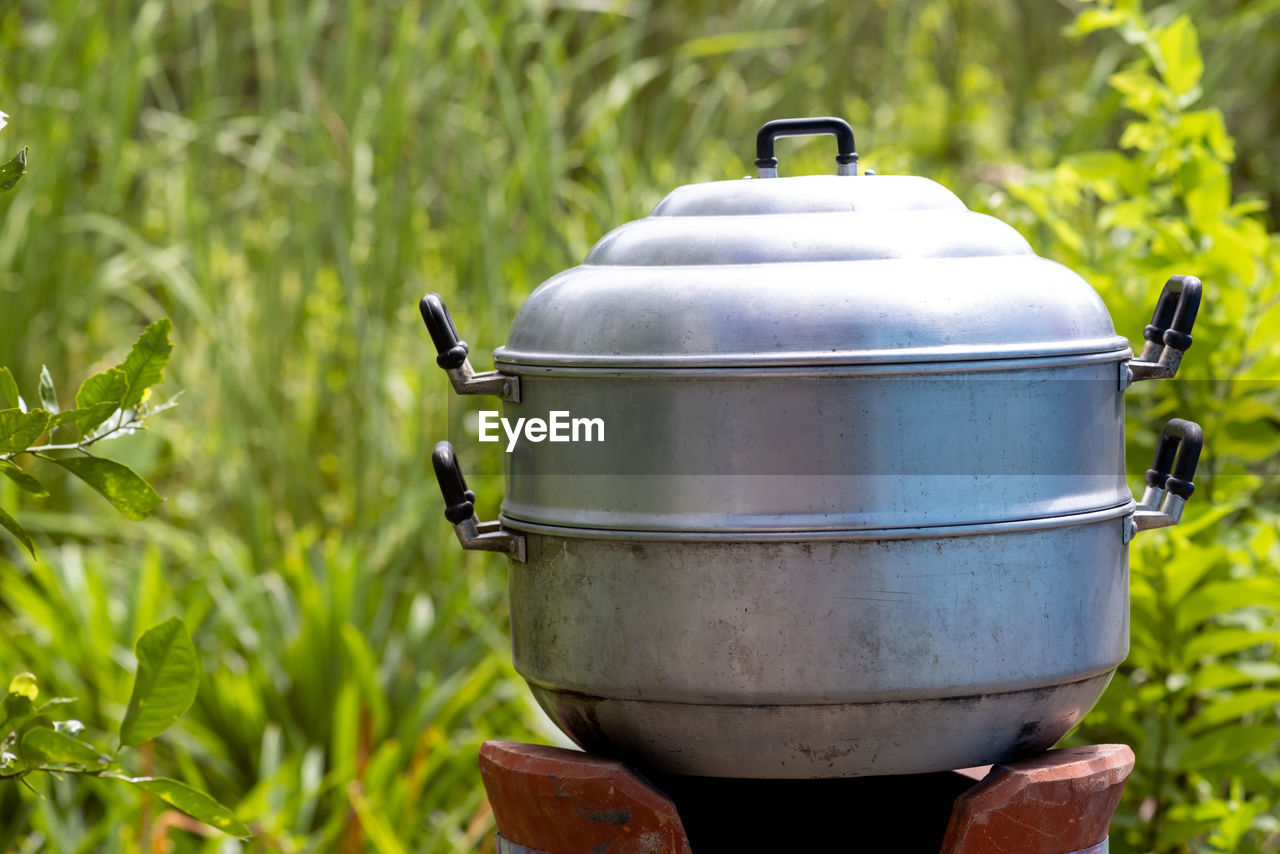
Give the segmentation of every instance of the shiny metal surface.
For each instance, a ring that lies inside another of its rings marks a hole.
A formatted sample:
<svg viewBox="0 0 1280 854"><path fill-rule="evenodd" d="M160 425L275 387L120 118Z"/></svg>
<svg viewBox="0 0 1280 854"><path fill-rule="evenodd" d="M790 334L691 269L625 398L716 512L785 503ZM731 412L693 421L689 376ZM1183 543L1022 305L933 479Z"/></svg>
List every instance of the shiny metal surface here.
<svg viewBox="0 0 1280 854"><path fill-rule="evenodd" d="M539 850L531 848L509 841L498 832L495 839L495 854L549 854ZM655 852L655 854L660 854L660 852Z"/></svg>
<svg viewBox="0 0 1280 854"><path fill-rule="evenodd" d="M1100 352L1128 347L1116 336L1105 306L1090 286L1070 270L1038 256L1010 225L966 209L950 191L926 179L906 176L807 176L791 178L714 182L677 188L646 217L613 230L598 242L582 264L545 282L520 308L506 344L494 354L499 365L704 366L734 364L837 364L990 358Z"/></svg>
<svg viewBox="0 0 1280 854"><path fill-rule="evenodd" d="M964 210L810 213L702 218L653 216L618 227L603 237L585 258L585 266L650 266L770 264L792 262L853 261L884 259L1032 255L1032 249L1016 230L996 218Z"/></svg>
<svg viewBox="0 0 1280 854"><path fill-rule="evenodd" d="M1109 839L1104 839L1103 841L1086 849L1083 849L1076 852L1071 852L1071 854L1108 854L1109 850Z"/></svg>
<svg viewBox="0 0 1280 854"><path fill-rule="evenodd" d="M765 180L733 180L698 183L676 187L650 213L655 217L695 217L750 216L799 213L831 213L941 210L962 211L968 209L957 196L944 186L924 177L891 175L857 176L855 180L847 180L851 176L809 175Z"/></svg>
<svg viewBox="0 0 1280 854"><path fill-rule="evenodd" d="M1101 695L1110 679L1110 673L1073 683L1020 692L910 701L809 705L701 705L615 699L556 692L531 684L535 698L562 730L590 752L620 756L666 773L748 779L807 779L924 773L1021 758L1046 750L1073 727Z"/></svg>
<svg viewBox="0 0 1280 854"><path fill-rule="evenodd" d="M554 411L606 423L602 444L522 441L504 456L509 484L500 522L472 533L522 537L528 562L510 564L515 663L548 713L582 746L675 773L735 777L811 777L917 773L994 762L1046 749L1088 711L1128 649L1127 541L1156 508L1137 508L1125 484L1123 394L1130 381L1171 374L1187 346L1199 296L1199 280L1179 275L1166 282L1137 362L1096 292L1072 270L1037 256L1013 227L969 210L948 190L921 177L810 176L715 182L677 188L646 217L607 233L581 265L549 279L523 303L495 360L497 377L519 382L519 401L502 405L505 418L547 419ZM437 295L423 313L443 368L459 368L466 349ZM839 139L848 126L826 118L799 123ZM456 488L450 520L472 521ZM756 166L772 170L777 160L758 148ZM851 132L838 161L855 162Z"/></svg>
<svg viewBox="0 0 1280 854"><path fill-rule="evenodd" d="M481 522L474 515L469 519L454 523L455 533L461 546L468 550L490 551L506 553L515 561L522 562L526 561L526 550L524 537L504 528L499 521Z"/></svg>
<svg viewBox="0 0 1280 854"><path fill-rule="evenodd" d="M643 376L580 373L526 376L523 403L504 407L506 418L546 416L554 409L602 418L606 426L603 444L520 442L504 459L510 477L502 512L514 520L570 527L665 531L815 531L954 525L1046 517L1116 507L1132 500L1124 479L1123 403L1115 366L1128 350L1090 357L953 364L938 368L870 366L784 371L674 371Z"/></svg>
<svg viewBox="0 0 1280 854"><path fill-rule="evenodd" d="M612 540L622 539L631 542L766 543L848 541L891 541L915 539L946 539L991 534L1004 534L1051 530L1122 517L1132 523L1137 506L1131 501L1123 506L1085 513L1003 522L966 524L947 526L923 526L888 529L863 529L802 532L784 530L710 531L672 531L569 528L527 522L504 516L497 523L508 531L523 531L573 539Z"/></svg>
<svg viewBox="0 0 1280 854"><path fill-rule="evenodd" d="M494 352L498 369L515 373L527 365L639 368L678 368L750 365L770 366L940 362L1128 351L1128 341L1116 335L1105 305L1088 284L1062 265L1029 254L980 258L912 258L704 266L579 266L552 278L537 289L519 309L505 344ZM909 245L921 239L905 234L897 238Z"/></svg>
<svg viewBox="0 0 1280 854"><path fill-rule="evenodd" d="M560 727L588 751L625 755L662 771L708 776L783 778L917 773L993 762L1043 750L1063 735L1091 707L1127 650L1127 552L1122 533L1131 505L1041 529L989 526L985 532L941 538L920 533L898 540L892 531L850 539L759 541L629 540L623 531L606 540L528 532L529 563L511 565L512 632L516 667Z"/></svg>
<svg viewBox="0 0 1280 854"><path fill-rule="evenodd" d="M514 402L519 402L521 398L519 378L496 371L475 372L467 359L459 367L446 370L455 393L462 395L490 395Z"/></svg>

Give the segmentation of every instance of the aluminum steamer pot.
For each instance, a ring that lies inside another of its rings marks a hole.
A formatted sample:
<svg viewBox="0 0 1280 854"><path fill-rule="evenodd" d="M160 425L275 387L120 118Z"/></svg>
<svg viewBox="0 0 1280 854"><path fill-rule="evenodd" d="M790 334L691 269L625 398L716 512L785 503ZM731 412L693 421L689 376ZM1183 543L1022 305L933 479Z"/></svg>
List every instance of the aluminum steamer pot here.
<svg viewBox="0 0 1280 854"><path fill-rule="evenodd" d="M499 521L480 522L450 443L438 444L432 461L462 546L509 554L514 662L544 709L583 748L670 773L723 777L806 778L926 772L1002 761L1049 748L1091 708L1128 649L1128 540L1139 530L1177 523L1190 492L1203 437L1197 425L1176 418L1164 429L1142 501L1135 504L1124 480L1124 390L1132 381L1173 376L1190 341L1202 285L1190 275L1166 282L1136 359L1092 287L1067 268L1042 258L1006 223L969 211L948 189L921 177L858 175L853 133L840 118L770 121L756 138L759 178L680 186L644 218L606 234L580 266L547 280L520 308L493 372L477 373L441 299L428 294L420 306L443 366L458 393L500 396L504 419L550 418L556 412L602 421L605 441L557 442L528 433L505 454L508 487ZM777 178L776 137L835 135L838 175Z"/></svg>

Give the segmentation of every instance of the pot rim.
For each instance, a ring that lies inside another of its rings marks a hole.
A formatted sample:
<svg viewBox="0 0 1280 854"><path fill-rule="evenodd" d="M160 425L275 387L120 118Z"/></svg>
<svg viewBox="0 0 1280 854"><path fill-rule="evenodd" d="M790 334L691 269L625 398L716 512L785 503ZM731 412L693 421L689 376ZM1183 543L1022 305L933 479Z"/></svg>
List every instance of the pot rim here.
<svg viewBox="0 0 1280 854"><path fill-rule="evenodd" d="M781 531L742 530L688 531L602 529L577 528L522 521L503 512L500 516L501 525L513 531L565 538L641 542L789 542L895 540L954 537L1018 533L1094 524L1128 518L1136 511L1137 503L1130 499L1116 506L1082 513L1064 514L1039 518L957 525L844 530L800 529Z"/></svg>
<svg viewBox="0 0 1280 854"><path fill-rule="evenodd" d="M502 346L494 351L494 365L500 372L527 376L550 375L565 377L687 378L725 376L741 378L826 375L841 376L1009 371L1060 367L1107 362L1126 362L1134 357L1128 340L1118 336L1096 341L1096 349L1085 351L1063 347L1061 352L1017 345L996 356L984 350L980 355L959 346L943 354L939 348L923 348L918 351L852 351L825 353L762 354L738 354L711 358L675 355L654 360L621 356L556 358L542 356L527 358Z"/></svg>

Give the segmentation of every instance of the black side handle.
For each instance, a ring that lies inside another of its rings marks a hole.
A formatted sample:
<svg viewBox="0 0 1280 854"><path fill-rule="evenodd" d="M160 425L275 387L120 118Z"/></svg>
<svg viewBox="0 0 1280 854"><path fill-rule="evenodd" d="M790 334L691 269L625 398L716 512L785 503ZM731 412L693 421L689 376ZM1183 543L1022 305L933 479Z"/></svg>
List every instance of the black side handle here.
<svg viewBox="0 0 1280 854"><path fill-rule="evenodd" d="M1144 328L1143 335L1145 340L1157 344L1163 344L1180 351L1186 351L1192 344L1191 332L1201 303L1202 282L1194 276L1176 275L1169 278L1165 284L1158 301L1151 324Z"/></svg>
<svg viewBox="0 0 1280 854"><path fill-rule="evenodd" d="M1169 290L1166 284L1166 289L1160 295L1150 324L1143 329L1143 339L1157 345L1163 345L1163 335L1171 325L1177 304L1178 295Z"/></svg>
<svg viewBox="0 0 1280 854"><path fill-rule="evenodd" d="M1159 439L1152 468L1145 473L1145 482L1152 488L1163 489L1184 499L1190 498L1195 488L1193 478L1203 446L1203 431L1198 424L1182 419L1173 419L1168 422Z"/></svg>
<svg viewBox="0 0 1280 854"><path fill-rule="evenodd" d="M438 365L447 370L458 368L466 361L469 349L467 343L462 340L446 307L438 294L430 293L421 298L419 306L422 317L438 353L437 360Z"/></svg>
<svg viewBox="0 0 1280 854"><path fill-rule="evenodd" d="M446 504L445 517L450 523L456 524L470 520L474 514L475 495L468 488L450 442L441 440L435 446L432 456L432 462L436 477Z"/></svg>
<svg viewBox="0 0 1280 854"><path fill-rule="evenodd" d="M759 168L777 168L778 162L774 154L774 143L777 138L820 135L831 135L836 137L838 152L836 158L837 163L842 165L857 164L858 160L852 128L845 120L835 117L781 119L770 121L763 125L757 135L755 165Z"/></svg>

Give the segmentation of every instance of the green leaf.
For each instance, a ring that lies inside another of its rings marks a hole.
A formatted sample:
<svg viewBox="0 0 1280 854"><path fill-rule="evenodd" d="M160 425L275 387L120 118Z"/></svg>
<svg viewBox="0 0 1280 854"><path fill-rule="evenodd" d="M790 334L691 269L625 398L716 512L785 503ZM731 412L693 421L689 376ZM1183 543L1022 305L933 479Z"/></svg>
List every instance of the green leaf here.
<svg viewBox="0 0 1280 854"><path fill-rule="evenodd" d="M174 723L190 706L196 695L200 674L195 649L182 621L175 617L155 626L142 635L135 648L138 661L138 668L129 704L120 728L120 745L136 746L157 736Z"/></svg>
<svg viewBox="0 0 1280 854"><path fill-rule="evenodd" d="M7 777L11 777L22 774L28 770L26 763L22 761L18 756L4 749L0 749L0 779Z"/></svg>
<svg viewBox="0 0 1280 854"><path fill-rule="evenodd" d="M6 476L24 490L38 497L47 497L49 493L45 487L35 478L24 471L14 463L8 460L0 460L0 472Z"/></svg>
<svg viewBox="0 0 1280 854"><path fill-rule="evenodd" d="M43 712L47 709L54 706L75 703L77 698L69 697L53 697L41 704L38 708L38 712Z"/></svg>
<svg viewBox="0 0 1280 854"><path fill-rule="evenodd" d="M53 727L56 731L76 738L84 729L84 724L80 721L73 719L66 719L53 721Z"/></svg>
<svg viewBox="0 0 1280 854"><path fill-rule="evenodd" d="M1212 764L1227 762L1237 762L1250 754L1269 750L1280 738L1280 731L1273 726L1253 725L1238 725L1212 730L1196 737L1182 754L1179 761L1181 767L1197 772Z"/></svg>
<svg viewBox="0 0 1280 854"><path fill-rule="evenodd" d="M405 854L405 850L398 840L396 834L381 811L377 810L371 805L360 787L350 787L347 792L351 806L378 854ZM608 850L608 846L602 846L603 850Z"/></svg>
<svg viewBox="0 0 1280 854"><path fill-rule="evenodd" d="M18 539L33 557L35 553L33 544L24 528L9 514L0 507L0 525L6 529L17 539Z"/></svg>
<svg viewBox="0 0 1280 854"><path fill-rule="evenodd" d="M1180 16L1159 34L1157 42L1164 66L1161 70L1165 81L1174 94L1180 96L1189 92L1199 84L1204 68L1195 27L1186 14Z"/></svg>
<svg viewBox="0 0 1280 854"><path fill-rule="evenodd" d="M17 383L8 367L0 367L0 402L7 407L24 409L21 399Z"/></svg>
<svg viewBox="0 0 1280 854"><path fill-rule="evenodd" d="M29 672L24 672L12 678L8 688L8 693L26 697L33 702L38 698L39 690L37 677L33 674Z"/></svg>
<svg viewBox="0 0 1280 854"><path fill-rule="evenodd" d="M350 662L348 672L355 674L355 681L360 689L371 715L373 732L381 734L389 716L389 710L386 696L379 684L377 659L364 636L356 626L349 622L344 622L340 628L340 635Z"/></svg>
<svg viewBox="0 0 1280 854"><path fill-rule="evenodd" d="M1186 688L1192 693L1198 695L1217 695L1230 690L1269 683L1280 677L1280 662L1237 660L1229 663L1218 662L1197 666L1192 670L1186 683Z"/></svg>
<svg viewBox="0 0 1280 854"><path fill-rule="evenodd" d="M1192 662L1206 656L1216 656L1248 649L1266 644L1280 644L1280 632L1274 632L1238 627L1209 626L1188 639L1183 648L1185 659Z"/></svg>
<svg viewBox="0 0 1280 854"><path fill-rule="evenodd" d="M1264 720L1274 726L1274 717L1273 708L1280 704L1280 689L1263 689L1231 694L1225 698L1208 704L1192 718L1186 728L1189 733L1200 733L1229 721L1234 721L1254 713L1267 712Z"/></svg>
<svg viewBox="0 0 1280 854"><path fill-rule="evenodd" d="M1109 80L1110 85L1124 96L1123 101L1125 106L1145 116L1152 117L1158 114L1160 107L1171 107L1172 96L1167 87L1145 70L1131 69L1112 74ZM1128 136L1133 128L1141 125L1136 123L1128 125L1124 136ZM1122 148L1129 147L1123 136L1120 144Z"/></svg>
<svg viewBox="0 0 1280 854"><path fill-rule="evenodd" d="M81 428L82 435L86 435L95 427L101 424L111 417L119 409L116 402L107 401L84 409L78 408L60 411L50 419L48 427L52 430L64 424L75 422L78 426L82 424L86 426Z"/></svg>
<svg viewBox="0 0 1280 854"><path fill-rule="evenodd" d="M1176 624L1179 631L1189 633L1193 627L1209 619L1246 607L1280 608L1280 586L1275 579L1264 577L1252 577L1207 583L1190 592L1176 607Z"/></svg>
<svg viewBox="0 0 1280 854"><path fill-rule="evenodd" d="M1111 9L1086 9L1078 14L1074 22L1069 28L1069 32L1074 35L1084 35L1102 29L1110 29L1125 23L1133 16L1126 11Z"/></svg>
<svg viewBox="0 0 1280 854"><path fill-rule="evenodd" d="M48 412L37 408L25 413L16 408L0 410L0 453L10 453L23 451L34 443L46 430L50 416Z"/></svg>
<svg viewBox="0 0 1280 854"><path fill-rule="evenodd" d="M1091 181L1103 181L1113 179L1130 171L1133 167L1132 162L1119 151L1106 150L1104 151L1088 151L1070 155L1064 159L1064 163L1076 174Z"/></svg>
<svg viewBox="0 0 1280 854"><path fill-rule="evenodd" d="M98 752L92 745L59 731L42 727L36 727L29 730L21 740L22 751L28 762L75 765L81 766L88 770L98 770L106 767L110 761Z"/></svg>
<svg viewBox="0 0 1280 854"><path fill-rule="evenodd" d="M234 837L245 838L252 836L249 828L235 816L233 812L207 795L171 778L139 777L135 778L117 774L106 774L102 776L123 781L150 792L167 804L207 825Z"/></svg>
<svg viewBox="0 0 1280 854"><path fill-rule="evenodd" d="M27 172L27 157L28 149L25 145L11 160L0 166L0 190L10 190Z"/></svg>
<svg viewBox="0 0 1280 854"><path fill-rule="evenodd" d="M134 344L127 358L118 367L126 374L127 386L119 408L127 409L136 407L143 400L146 390L163 380L163 371L172 350L169 334L171 327L170 318L161 318L147 327Z"/></svg>
<svg viewBox="0 0 1280 854"><path fill-rule="evenodd" d="M3 726L0 735L4 735L8 731L20 731L23 725L38 717L38 711L31 699L24 694L18 693L9 693L4 697L2 705L4 712L3 718L0 718L0 726Z"/></svg>
<svg viewBox="0 0 1280 854"><path fill-rule="evenodd" d="M42 369L38 388L38 392L42 407L52 415L56 415L59 411L54 383L47 365L42 365Z"/></svg>
<svg viewBox="0 0 1280 854"><path fill-rule="evenodd" d="M48 458L53 462L80 478L109 500L113 506L125 516L136 521L146 518L163 500L148 483L129 467L121 463L103 458L82 457Z"/></svg>
<svg viewBox="0 0 1280 854"><path fill-rule="evenodd" d="M81 434L86 436L95 428L108 419L115 410L119 408L128 387L128 378L123 370L117 367L90 376L82 384L77 392L75 400L77 410L83 413L75 419Z"/></svg>

